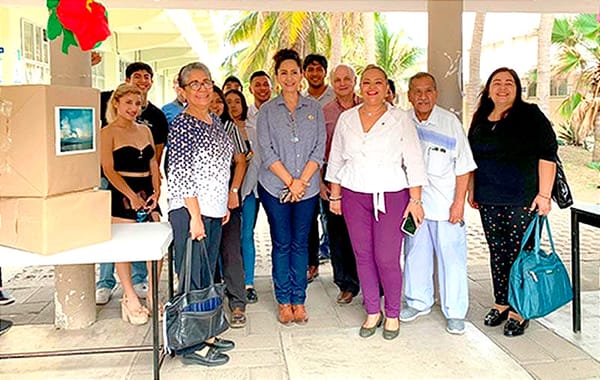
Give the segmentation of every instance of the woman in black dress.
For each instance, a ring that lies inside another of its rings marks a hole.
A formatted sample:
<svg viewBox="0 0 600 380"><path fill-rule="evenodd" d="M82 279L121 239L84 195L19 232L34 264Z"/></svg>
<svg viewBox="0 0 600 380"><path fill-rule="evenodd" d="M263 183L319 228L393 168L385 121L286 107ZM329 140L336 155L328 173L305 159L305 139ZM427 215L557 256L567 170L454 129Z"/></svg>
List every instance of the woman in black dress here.
<svg viewBox="0 0 600 380"><path fill-rule="evenodd" d="M155 147L151 131L147 126L136 123L136 118L141 111L142 99L141 91L131 84L121 84L113 93L107 106L106 118L110 122L101 132L101 161L103 172L109 183L108 189L112 192L112 223L133 223L147 220L158 221L160 217L158 207L158 201L160 193L160 176L155 154ZM133 324L145 324L150 313L140 302L133 287L131 276L131 265L127 262L116 263L116 269L123 288L122 319ZM150 295L154 284L150 281L148 290ZM150 272L151 262L146 263ZM160 274L160 261L158 271Z"/></svg>

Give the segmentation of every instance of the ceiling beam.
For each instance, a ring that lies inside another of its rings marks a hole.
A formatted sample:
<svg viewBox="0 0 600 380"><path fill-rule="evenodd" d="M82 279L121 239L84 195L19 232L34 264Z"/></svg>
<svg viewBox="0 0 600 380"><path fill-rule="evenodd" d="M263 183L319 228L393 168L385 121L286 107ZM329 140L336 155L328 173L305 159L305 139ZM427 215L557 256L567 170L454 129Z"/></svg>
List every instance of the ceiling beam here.
<svg viewBox="0 0 600 380"><path fill-rule="evenodd" d="M174 57L186 56L185 57L194 57L194 52L191 48L187 47L160 47L158 48L145 49L140 51L140 60L145 61L151 61L155 62L171 60Z"/></svg>
<svg viewBox="0 0 600 380"><path fill-rule="evenodd" d="M368 11L427 12L427 0L274 0L130 0L103 0L109 10L121 8L144 9L235 10L274 11L328 11L345 12ZM578 0L574 1L560 0L463 0L463 8L465 12L509 12L516 13L521 12L544 13L597 13L599 9L598 0ZM45 6L45 2L41 0L0 0L0 5L15 6L31 6L38 7Z"/></svg>
<svg viewBox="0 0 600 380"><path fill-rule="evenodd" d="M114 38L114 44L116 51L120 53L130 51L145 49L150 49L160 47L167 45L170 47L184 47L189 46L181 38L181 34L166 34L150 33L146 34L136 33L133 34L129 33L114 33L110 38Z"/></svg>

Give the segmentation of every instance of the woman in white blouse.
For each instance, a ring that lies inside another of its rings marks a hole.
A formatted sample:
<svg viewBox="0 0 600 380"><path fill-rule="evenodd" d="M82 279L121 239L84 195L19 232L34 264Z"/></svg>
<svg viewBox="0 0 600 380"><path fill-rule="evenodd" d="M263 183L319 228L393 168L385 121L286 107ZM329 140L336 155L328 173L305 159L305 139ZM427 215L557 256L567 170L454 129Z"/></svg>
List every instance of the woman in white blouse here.
<svg viewBox="0 0 600 380"><path fill-rule="evenodd" d="M410 212L418 225L422 222L424 215L421 199L421 186L427 182L416 129L405 112L387 104L385 98L388 88L387 76L384 70L374 65L368 65L360 78L360 88L364 103L341 114L335 130L325 179L331 183L330 208L333 213L344 215L356 258L357 268L367 316L360 330L360 337L370 337L382 323L384 316L380 311L381 300L379 288L381 283L385 299L385 321L383 336L386 340L398 337L402 279L400 263L400 255L403 236L400 229L403 220Z"/></svg>

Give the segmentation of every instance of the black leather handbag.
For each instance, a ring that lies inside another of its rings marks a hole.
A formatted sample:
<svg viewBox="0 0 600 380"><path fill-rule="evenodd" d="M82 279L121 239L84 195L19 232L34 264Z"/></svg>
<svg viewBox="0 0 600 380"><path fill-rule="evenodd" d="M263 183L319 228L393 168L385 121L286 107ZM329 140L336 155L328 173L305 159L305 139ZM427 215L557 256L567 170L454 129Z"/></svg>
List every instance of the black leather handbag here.
<svg viewBox="0 0 600 380"><path fill-rule="evenodd" d="M556 167L556 173L552 190L551 195L553 201L557 204L559 208L563 209L569 207L573 204L573 199L571 191L569 187L565 173L562 166L562 163L557 156Z"/></svg>
<svg viewBox="0 0 600 380"><path fill-rule="evenodd" d="M202 289L196 290L190 290L191 284L191 266L192 244L200 244L203 261L207 266L208 260L205 241L193 242L188 238L185 257L180 280L184 280L183 292L172 298L165 306L163 325L164 346L167 353L177 353L181 350L199 345L209 338L220 334L227 330L229 326L225 316L223 305L225 289L224 284L214 284L212 273L210 275L210 285Z"/></svg>

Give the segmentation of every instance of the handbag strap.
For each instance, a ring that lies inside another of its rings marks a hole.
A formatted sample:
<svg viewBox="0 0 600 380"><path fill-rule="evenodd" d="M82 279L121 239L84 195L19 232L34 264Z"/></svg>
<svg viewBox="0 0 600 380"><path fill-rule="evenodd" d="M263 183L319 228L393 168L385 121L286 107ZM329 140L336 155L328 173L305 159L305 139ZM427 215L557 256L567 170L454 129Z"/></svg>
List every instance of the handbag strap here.
<svg viewBox="0 0 600 380"><path fill-rule="evenodd" d="M188 237L186 244L186 249L183 268L181 272L183 277L184 284L183 291L185 293L189 293L191 289L192 258L193 245L194 241ZM205 238L196 242L200 247L200 256L201 263L205 264L208 268L207 272L209 281L208 284L214 284L214 276L211 270L210 271L210 266L206 247ZM200 273L206 272L202 269Z"/></svg>
<svg viewBox="0 0 600 380"><path fill-rule="evenodd" d="M525 248L525 246L530 238L535 229L535 249L539 248L540 244L539 237L539 216L537 213L536 215L531 221L524 234L521 242L520 251L523 251Z"/></svg>
<svg viewBox="0 0 600 380"><path fill-rule="evenodd" d="M546 228L548 235L548 237L551 248L553 254L556 254L556 251L552 236L550 227L549 220L547 216L542 216L542 219Z"/></svg>

